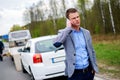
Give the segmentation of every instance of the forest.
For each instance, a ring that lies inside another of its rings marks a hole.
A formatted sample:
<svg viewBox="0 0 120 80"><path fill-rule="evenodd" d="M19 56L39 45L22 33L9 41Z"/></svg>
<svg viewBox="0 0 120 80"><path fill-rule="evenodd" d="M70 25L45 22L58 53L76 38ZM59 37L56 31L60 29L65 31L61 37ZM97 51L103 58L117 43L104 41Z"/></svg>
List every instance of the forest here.
<svg viewBox="0 0 120 80"><path fill-rule="evenodd" d="M48 0L48 2L43 1L45 0L40 0L37 4L33 4L31 7L27 8L23 15L24 15L24 19L23 17L24 23L27 25L23 26L25 29L29 29L31 33L32 37L37 37L47 35L56 34L58 30L66 27L66 23L65 12L68 8L71 8L67 5L70 3L72 4L72 7L76 8L80 12L81 22L81 26L89 30L90 30L91 34L104 34L102 35L111 34L116 35L120 33L120 13L120 0L85 0Z"/></svg>

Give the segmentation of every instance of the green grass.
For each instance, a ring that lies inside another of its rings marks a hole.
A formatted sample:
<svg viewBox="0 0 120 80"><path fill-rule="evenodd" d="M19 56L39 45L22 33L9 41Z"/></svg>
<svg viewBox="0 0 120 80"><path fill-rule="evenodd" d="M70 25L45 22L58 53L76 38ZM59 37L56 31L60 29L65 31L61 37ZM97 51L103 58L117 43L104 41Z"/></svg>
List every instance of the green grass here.
<svg viewBox="0 0 120 80"><path fill-rule="evenodd" d="M103 42L94 44L94 49L95 47L96 54L98 61L103 62L104 62L109 65L111 65L120 66L120 42L116 42L115 44L115 42L107 43L101 43Z"/></svg>
<svg viewBox="0 0 120 80"><path fill-rule="evenodd" d="M120 78L119 73L120 75L120 40L115 40L117 41L99 41L94 43L94 47L96 54L98 64L99 70L100 68L100 72L101 74L105 73L110 76L113 77L118 78ZM112 73L112 76L111 75Z"/></svg>

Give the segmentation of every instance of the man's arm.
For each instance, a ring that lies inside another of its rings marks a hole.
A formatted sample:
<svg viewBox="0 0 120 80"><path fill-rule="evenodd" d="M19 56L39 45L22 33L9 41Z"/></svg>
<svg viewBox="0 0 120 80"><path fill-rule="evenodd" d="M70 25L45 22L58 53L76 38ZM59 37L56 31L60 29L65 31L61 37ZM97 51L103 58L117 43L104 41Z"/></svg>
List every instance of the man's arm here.
<svg viewBox="0 0 120 80"><path fill-rule="evenodd" d="M62 44L62 42L63 44L67 36L72 30L72 28L70 27L66 27L65 29L61 30L58 31L58 34L55 40L54 41L53 45L56 47L60 47Z"/></svg>

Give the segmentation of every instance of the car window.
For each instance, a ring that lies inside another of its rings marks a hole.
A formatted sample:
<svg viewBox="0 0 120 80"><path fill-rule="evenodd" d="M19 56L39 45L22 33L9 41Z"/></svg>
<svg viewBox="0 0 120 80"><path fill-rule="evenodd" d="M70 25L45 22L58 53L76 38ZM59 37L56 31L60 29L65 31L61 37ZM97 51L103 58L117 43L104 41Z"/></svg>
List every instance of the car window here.
<svg viewBox="0 0 120 80"><path fill-rule="evenodd" d="M14 47L25 46L26 42L25 40L19 40L15 41L9 41L9 46L10 48Z"/></svg>
<svg viewBox="0 0 120 80"><path fill-rule="evenodd" d="M57 48L53 46L53 39L49 39L47 40L39 41L35 43L35 52L38 53L42 53L52 51L56 51L57 49ZM61 47L63 47L62 45Z"/></svg>
<svg viewBox="0 0 120 80"><path fill-rule="evenodd" d="M31 41L28 41L28 42L25 47L24 49L26 49L24 50L30 52L31 50L30 45L31 47Z"/></svg>

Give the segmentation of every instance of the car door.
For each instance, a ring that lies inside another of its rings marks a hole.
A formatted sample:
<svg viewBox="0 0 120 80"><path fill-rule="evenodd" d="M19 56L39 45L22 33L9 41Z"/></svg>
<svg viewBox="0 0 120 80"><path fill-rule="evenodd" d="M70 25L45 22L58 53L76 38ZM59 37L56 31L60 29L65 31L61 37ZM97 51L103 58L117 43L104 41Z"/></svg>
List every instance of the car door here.
<svg viewBox="0 0 120 80"><path fill-rule="evenodd" d="M32 44L31 43L33 42L29 41L28 41L21 54L21 57L22 63L26 71L29 73L29 67L31 60L32 62L31 55L32 57L31 50L31 46Z"/></svg>

